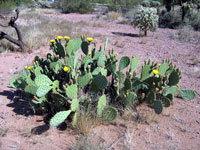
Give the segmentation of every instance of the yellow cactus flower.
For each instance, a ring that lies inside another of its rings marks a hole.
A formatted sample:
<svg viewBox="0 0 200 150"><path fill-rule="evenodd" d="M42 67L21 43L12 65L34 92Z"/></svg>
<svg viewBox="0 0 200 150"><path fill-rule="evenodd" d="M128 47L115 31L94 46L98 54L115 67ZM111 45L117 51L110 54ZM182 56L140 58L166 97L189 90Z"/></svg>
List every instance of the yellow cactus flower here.
<svg viewBox="0 0 200 150"><path fill-rule="evenodd" d="M160 66L162 64L157 64Z"/></svg>
<svg viewBox="0 0 200 150"><path fill-rule="evenodd" d="M58 40L62 40L63 38L63 36L58 36L57 38Z"/></svg>
<svg viewBox="0 0 200 150"><path fill-rule="evenodd" d="M86 39L90 42L92 42L94 39L90 37L89 37Z"/></svg>
<svg viewBox="0 0 200 150"><path fill-rule="evenodd" d="M90 52L87 54L91 56L92 54L92 52Z"/></svg>
<svg viewBox="0 0 200 150"><path fill-rule="evenodd" d="M64 39L69 40L70 40L70 37L68 36L64 36Z"/></svg>
<svg viewBox="0 0 200 150"><path fill-rule="evenodd" d="M65 71L63 72L68 72L70 69L71 68L67 66L66 67L65 66L63 70Z"/></svg>
<svg viewBox="0 0 200 150"><path fill-rule="evenodd" d="M25 65L24 69L28 69L27 65L26 67Z"/></svg>
<svg viewBox="0 0 200 150"><path fill-rule="evenodd" d="M31 70L33 67L34 66L30 66L29 65L28 70Z"/></svg>
<svg viewBox="0 0 200 150"><path fill-rule="evenodd" d="M50 43L55 43L55 40L50 40Z"/></svg>
<svg viewBox="0 0 200 150"><path fill-rule="evenodd" d="M153 70L153 72L155 75L159 74L159 71L157 70Z"/></svg>

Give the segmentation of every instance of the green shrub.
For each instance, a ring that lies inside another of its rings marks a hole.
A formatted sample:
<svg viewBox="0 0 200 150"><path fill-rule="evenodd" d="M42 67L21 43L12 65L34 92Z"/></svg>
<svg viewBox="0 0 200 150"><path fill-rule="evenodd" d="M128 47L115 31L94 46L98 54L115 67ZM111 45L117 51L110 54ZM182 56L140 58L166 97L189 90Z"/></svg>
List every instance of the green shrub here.
<svg viewBox="0 0 200 150"><path fill-rule="evenodd" d="M162 27L176 29L181 27L182 25L182 23L181 14L179 10L174 10L176 11L171 11L169 12L163 11L160 13L159 20L159 26Z"/></svg>
<svg viewBox="0 0 200 150"><path fill-rule="evenodd" d="M145 36L147 36L147 31L155 31L157 29L158 25L158 19L157 10L153 8L144 7L140 7L137 13L134 21L134 25L140 29L142 31L143 31Z"/></svg>
<svg viewBox="0 0 200 150"><path fill-rule="evenodd" d="M101 46L98 51L96 45L92 38L87 38L83 37L72 40L66 36L64 42L62 36L58 36L56 40L51 40L50 48L52 52L47 54L46 58L35 57L33 61L33 66L25 67L25 71L10 80L10 85L14 88L21 88L27 95L33 108L37 111L41 111L48 116L53 117L50 121L50 126L57 126L64 122L68 117L72 118L72 125L74 126L82 124L85 124L84 132L87 132L89 127L85 122L79 122L82 114L87 114L87 117L92 117L97 119L91 119L91 124L94 120L111 121L117 117L119 110L124 110L130 107L135 107L144 102L152 105L156 113L158 114L162 113L163 107L169 107L172 103L174 95L178 92L185 100L192 100L195 96L194 91L188 90L183 90L179 89L178 84L181 78L181 71L167 59L163 61L160 65L150 60L144 62L140 74L136 75L135 71L138 65L138 58L136 57L129 58L128 56L124 56L119 60L116 57L113 50L106 53L108 42L107 38L103 49ZM79 56L79 49L81 49L84 56ZM119 61L119 65L116 64Z"/></svg>
<svg viewBox="0 0 200 150"><path fill-rule="evenodd" d="M63 13L70 13L74 12L83 13L89 13L93 12L93 5L91 0L61 0L58 7L60 7L61 8Z"/></svg>

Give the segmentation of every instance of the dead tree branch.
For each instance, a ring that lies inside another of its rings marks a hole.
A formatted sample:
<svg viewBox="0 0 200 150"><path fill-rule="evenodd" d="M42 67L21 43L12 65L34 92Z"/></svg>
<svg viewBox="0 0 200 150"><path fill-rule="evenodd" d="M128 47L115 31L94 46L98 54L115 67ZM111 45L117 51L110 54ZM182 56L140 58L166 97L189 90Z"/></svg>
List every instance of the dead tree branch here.
<svg viewBox="0 0 200 150"><path fill-rule="evenodd" d="M18 46L23 50L24 50L25 45L22 38L21 32L18 27L16 23L15 23L17 20L19 16L19 10L17 9L14 11L16 12L16 16L15 17L11 17L10 20L7 25L0 24L1 27L9 27L9 26L15 29L15 30L17 34L18 39L15 39L5 33L6 32L0 31L0 40L5 39ZM5 16L0 15L1 20L2 19L5 19Z"/></svg>

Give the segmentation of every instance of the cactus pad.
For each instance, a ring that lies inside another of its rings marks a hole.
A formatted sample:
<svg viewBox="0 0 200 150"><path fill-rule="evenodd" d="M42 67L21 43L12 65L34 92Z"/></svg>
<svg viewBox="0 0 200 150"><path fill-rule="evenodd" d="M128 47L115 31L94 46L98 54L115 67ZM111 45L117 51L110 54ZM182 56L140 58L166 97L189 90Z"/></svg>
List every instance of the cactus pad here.
<svg viewBox="0 0 200 150"><path fill-rule="evenodd" d="M25 91L25 92L31 94L32 95L36 95L36 94L38 87L34 84L33 84L26 86Z"/></svg>
<svg viewBox="0 0 200 150"><path fill-rule="evenodd" d="M130 58L126 56L123 56L120 60L119 67L119 71L121 71L127 67L128 67L128 66L130 63Z"/></svg>
<svg viewBox="0 0 200 150"><path fill-rule="evenodd" d="M65 121L70 114L71 112L71 110L67 110L69 111L61 111L57 113L52 117L54 118L51 118L50 122L50 126L58 127L56 126L58 126Z"/></svg>
<svg viewBox="0 0 200 150"><path fill-rule="evenodd" d="M179 93L184 100L191 100L195 98L195 92L192 90L179 90Z"/></svg>
<svg viewBox="0 0 200 150"><path fill-rule="evenodd" d="M51 85L52 83L52 81L45 75L41 74L40 76L36 77L35 82L35 83L37 86L46 85Z"/></svg>
<svg viewBox="0 0 200 150"><path fill-rule="evenodd" d="M176 86L170 86L172 87L168 87L164 88L163 92L163 96L167 96L168 94L172 94L173 95L177 93L178 91L178 87Z"/></svg>
<svg viewBox="0 0 200 150"><path fill-rule="evenodd" d="M78 89L76 84L72 84L74 85L67 86L66 91L66 95L71 99L77 98L78 90Z"/></svg>
<svg viewBox="0 0 200 150"><path fill-rule="evenodd" d="M163 109L162 101L158 100L154 101L154 110L156 114L161 114Z"/></svg>
<svg viewBox="0 0 200 150"><path fill-rule="evenodd" d="M84 54L87 55L88 55L89 49L89 44L85 41L83 41L81 45L81 48Z"/></svg>
<svg viewBox="0 0 200 150"><path fill-rule="evenodd" d="M169 67L169 64L168 63L165 63L161 64L159 68L159 72L161 75L165 75L165 74Z"/></svg>
<svg viewBox="0 0 200 150"><path fill-rule="evenodd" d="M78 110L79 106L79 100L76 98L72 100L71 106L71 110L74 111Z"/></svg>
<svg viewBox="0 0 200 150"><path fill-rule="evenodd" d="M131 62L130 71L131 73L136 69L138 65L138 60L139 62L138 57L135 56L132 60Z"/></svg>
<svg viewBox="0 0 200 150"><path fill-rule="evenodd" d="M102 113L106 105L106 95L102 95L99 100L97 106L97 115L100 116L101 116Z"/></svg>
<svg viewBox="0 0 200 150"><path fill-rule="evenodd" d="M65 57L65 53L64 48L60 42L58 42L56 43L57 49L57 51L60 57L61 56L63 59Z"/></svg>
<svg viewBox="0 0 200 150"><path fill-rule="evenodd" d="M84 75L79 75L78 78L78 86L81 87L81 88L85 86L91 81L92 77L91 73L88 73Z"/></svg>
<svg viewBox="0 0 200 150"><path fill-rule="evenodd" d="M116 108L109 106L111 107L108 107L103 110L102 117L103 121L112 121L117 118L118 112Z"/></svg>
<svg viewBox="0 0 200 150"><path fill-rule="evenodd" d="M96 76L93 80L92 83L93 87L94 85L97 89L101 90L106 88L108 84L108 82L105 76L101 75Z"/></svg>
<svg viewBox="0 0 200 150"><path fill-rule="evenodd" d="M129 107L133 105L137 102L137 98L136 100L137 96L135 92L129 92L127 95L125 103L126 108L127 107Z"/></svg>
<svg viewBox="0 0 200 150"><path fill-rule="evenodd" d="M52 88L51 86L47 85L41 85L37 90L36 95L39 97L45 96Z"/></svg>

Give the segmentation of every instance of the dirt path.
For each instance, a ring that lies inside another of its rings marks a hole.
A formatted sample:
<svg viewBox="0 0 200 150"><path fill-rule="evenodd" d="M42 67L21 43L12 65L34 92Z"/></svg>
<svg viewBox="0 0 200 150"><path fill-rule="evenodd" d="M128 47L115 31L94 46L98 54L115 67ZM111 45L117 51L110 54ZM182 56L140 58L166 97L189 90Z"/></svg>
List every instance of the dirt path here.
<svg viewBox="0 0 200 150"><path fill-rule="evenodd" d="M99 44L103 43L106 37L110 37L109 49L114 49L119 57L126 55L131 56L137 55L140 60L140 66L144 60L150 58L158 62L165 58L170 58L182 71L182 75L181 88L193 89L200 93L200 45L171 39L170 36L178 32L177 30L163 29L158 29L158 31L154 33L149 33L148 37L138 37L138 30L128 25L117 24L116 21L108 22L102 19L97 20L94 15L81 15L77 14L59 15L49 14L48 17L57 17L61 19L66 19L70 21L77 22L81 21L85 23L84 30L90 32L90 36L97 35L95 38ZM23 99L15 96L15 91L9 87L9 79L23 69L24 65L30 64L35 55L40 55L49 49L46 47L38 50L31 54L11 53L0 53L0 137L0 150L43 150L47 149L52 150L59 150L66 149L74 140L76 136L71 130L59 131L55 129L48 129L48 126L44 125L41 116L33 116L31 110ZM150 124L151 125L134 123L127 128L113 125L105 126L100 126L93 130L94 135L101 137L107 145L110 145L110 149L126 150L129 146L131 150L189 150L198 150L200 146L200 100L198 96L195 100L188 102L184 102L180 99L176 98L173 106L165 110L163 114L155 119L157 121ZM40 132L39 135L34 134L33 131Z"/></svg>

